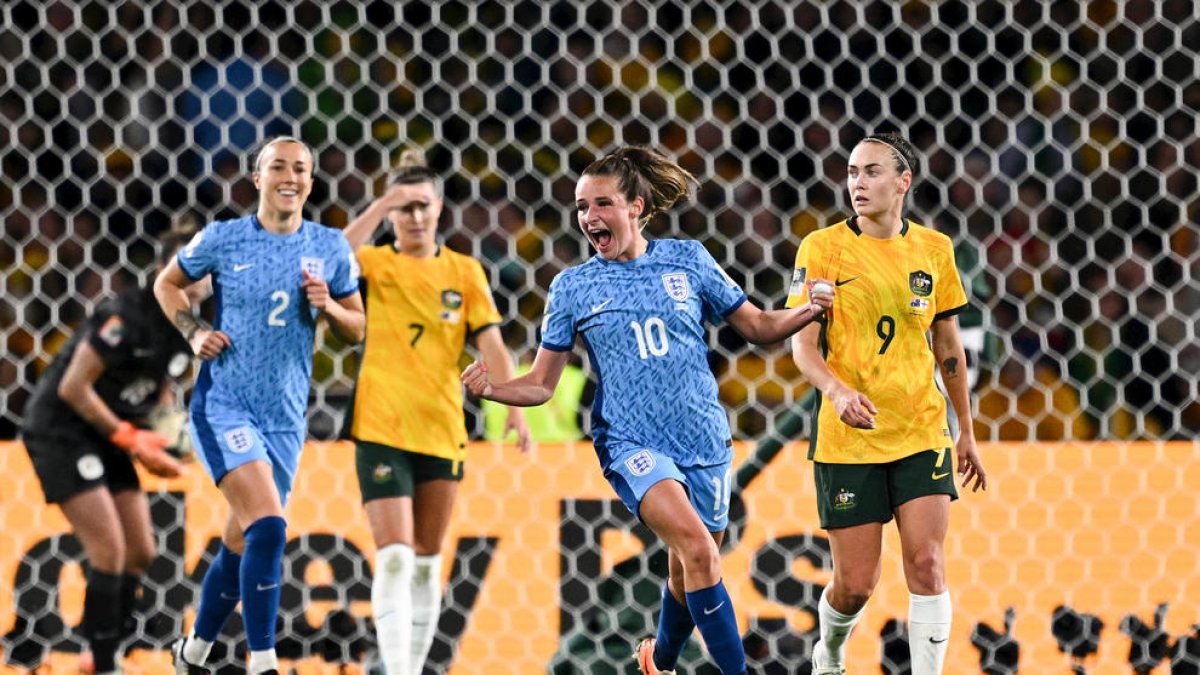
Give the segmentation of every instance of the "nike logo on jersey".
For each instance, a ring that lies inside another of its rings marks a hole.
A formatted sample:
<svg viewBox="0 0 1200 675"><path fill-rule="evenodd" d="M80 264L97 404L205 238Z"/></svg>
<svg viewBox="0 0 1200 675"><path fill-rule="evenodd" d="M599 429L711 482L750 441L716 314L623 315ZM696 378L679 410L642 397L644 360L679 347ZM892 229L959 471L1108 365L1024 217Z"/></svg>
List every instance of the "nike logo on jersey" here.
<svg viewBox="0 0 1200 675"><path fill-rule="evenodd" d="M945 642L949 639L948 638L944 638L940 640L936 640L932 637L929 637L929 642L933 644L940 644Z"/></svg>
<svg viewBox="0 0 1200 675"><path fill-rule="evenodd" d="M597 313L603 309L614 300L610 298L599 304L591 306L591 313Z"/></svg>
<svg viewBox="0 0 1200 675"><path fill-rule="evenodd" d="M947 472L941 473L933 472L931 475L932 480L939 480L948 476L951 472Z"/></svg>
<svg viewBox="0 0 1200 675"><path fill-rule="evenodd" d="M278 583L268 584L262 584L260 583L256 585L256 590L261 591L265 591L273 589L278 587L279 585Z"/></svg>
<svg viewBox="0 0 1200 675"><path fill-rule="evenodd" d="M255 266L256 263L252 262L250 263L239 264L235 263L233 267L233 270L235 273L240 272Z"/></svg>
<svg viewBox="0 0 1200 675"><path fill-rule="evenodd" d="M711 608L704 608L704 615L710 615L714 613L720 609L725 603L723 600L722 602L715 606Z"/></svg>
<svg viewBox="0 0 1200 675"><path fill-rule="evenodd" d="M860 277L856 276L848 279L840 280L835 281L835 285L839 287L849 283Z"/></svg>

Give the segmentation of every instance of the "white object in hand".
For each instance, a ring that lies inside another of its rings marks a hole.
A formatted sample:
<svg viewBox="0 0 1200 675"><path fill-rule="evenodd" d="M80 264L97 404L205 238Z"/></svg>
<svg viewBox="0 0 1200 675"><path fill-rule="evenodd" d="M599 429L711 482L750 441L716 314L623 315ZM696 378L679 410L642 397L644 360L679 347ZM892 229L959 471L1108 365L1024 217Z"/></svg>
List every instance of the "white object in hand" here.
<svg viewBox="0 0 1200 675"><path fill-rule="evenodd" d="M811 296L818 294L832 294L834 290L833 286L826 282L817 282L810 288L810 304L811 302ZM816 314L820 314L824 312L825 308L814 303L813 306L813 310Z"/></svg>

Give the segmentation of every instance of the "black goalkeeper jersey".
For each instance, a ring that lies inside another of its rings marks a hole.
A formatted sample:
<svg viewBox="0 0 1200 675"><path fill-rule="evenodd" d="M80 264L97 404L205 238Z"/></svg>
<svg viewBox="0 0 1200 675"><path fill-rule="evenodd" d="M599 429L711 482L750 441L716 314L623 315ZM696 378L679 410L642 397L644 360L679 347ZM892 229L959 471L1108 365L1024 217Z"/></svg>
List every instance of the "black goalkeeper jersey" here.
<svg viewBox="0 0 1200 675"><path fill-rule="evenodd" d="M60 350L40 379L26 408L23 429L25 435L50 436L72 435L92 429L57 393L62 377L80 341L87 341L105 364L105 370L93 386L101 398L120 419L136 422L146 417L157 402L165 379L183 374L191 363L192 352L187 342L164 315L151 289L130 290L103 304L86 320Z"/></svg>

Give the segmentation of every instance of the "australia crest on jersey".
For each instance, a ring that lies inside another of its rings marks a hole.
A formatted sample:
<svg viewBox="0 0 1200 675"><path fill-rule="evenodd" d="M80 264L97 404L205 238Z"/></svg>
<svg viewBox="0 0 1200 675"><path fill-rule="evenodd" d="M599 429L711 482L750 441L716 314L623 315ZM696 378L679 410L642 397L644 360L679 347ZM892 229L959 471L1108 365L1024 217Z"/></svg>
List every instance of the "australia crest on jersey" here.
<svg viewBox="0 0 1200 675"><path fill-rule="evenodd" d="M322 258L314 257L301 257L301 264L302 270L306 272L311 276L318 279L324 279L323 271L324 261Z"/></svg>
<svg viewBox="0 0 1200 675"><path fill-rule="evenodd" d="M689 281L686 273L675 273L665 274L661 277L666 291L670 298L678 302L682 302L688 299L690 292Z"/></svg>
<svg viewBox="0 0 1200 675"><path fill-rule="evenodd" d="M931 295L933 288L933 278L931 274L922 270L917 270L909 274L910 289L916 296L927 297Z"/></svg>

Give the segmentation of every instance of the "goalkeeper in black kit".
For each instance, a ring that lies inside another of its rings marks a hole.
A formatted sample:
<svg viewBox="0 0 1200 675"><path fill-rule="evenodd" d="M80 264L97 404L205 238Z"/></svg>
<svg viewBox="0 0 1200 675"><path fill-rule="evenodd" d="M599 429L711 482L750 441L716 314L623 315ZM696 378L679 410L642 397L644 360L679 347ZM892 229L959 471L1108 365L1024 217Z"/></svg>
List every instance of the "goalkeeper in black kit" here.
<svg viewBox="0 0 1200 675"><path fill-rule="evenodd" d="M40 379L27 406L22 436L47 502L59 506L87 555L88 569L81 631L91 650L91 665L84 656L82 669L100 674L121 672L117 649L136 626L135 609L141 578L156 555L148 498L140 487L134 459L155 475L170 478L181 474L180 461L167 450L179 440L147 428L151 414L173 399L172 379L190 371L193 350L163 314L150 288L132 290L100 305L58 353ZM174 229L161 238L160 268L185 243L192 233ZM207 281L196 283L197 294L207 291Z"/></svg>

